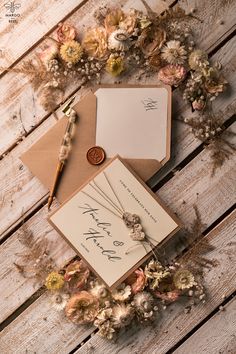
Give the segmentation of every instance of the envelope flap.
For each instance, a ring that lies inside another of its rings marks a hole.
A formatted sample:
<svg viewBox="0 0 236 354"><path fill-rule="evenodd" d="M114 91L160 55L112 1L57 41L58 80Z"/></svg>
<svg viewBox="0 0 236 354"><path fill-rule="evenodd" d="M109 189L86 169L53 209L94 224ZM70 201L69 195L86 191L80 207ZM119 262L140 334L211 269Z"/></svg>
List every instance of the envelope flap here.
<svg viewBox="0 0 236 354"><path fill-rule="evenodd" d="M97 171L97 166L90 165L87 161L86 157L86 153L89 148L95 144L96 118L96 97L91 91L75 105L74 108L78 114L78 121L75 128L71 151L60 181L60 187L57 194L57 199L61 202L63 201L81 185L89 176ZM27 165L32 173L49 189L51 188L53 181L56 168L58 161L58 155L62 138L64 134L68 118L64 117L59 121L37 142L26 152L21 157L22 162Z"/></svg>

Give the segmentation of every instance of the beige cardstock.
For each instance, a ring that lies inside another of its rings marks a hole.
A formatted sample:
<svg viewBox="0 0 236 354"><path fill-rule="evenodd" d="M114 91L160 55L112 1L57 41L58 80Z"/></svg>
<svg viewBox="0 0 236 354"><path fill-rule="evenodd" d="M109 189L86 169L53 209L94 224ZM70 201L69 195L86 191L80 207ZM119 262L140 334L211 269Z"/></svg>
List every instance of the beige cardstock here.
<svg viewBox="0 0 236 354"><path fill-rule="evenodd" d="M95 166L88 163L86 156L87 150L96 144L96 126L97 104L97 98L94 92L100 88L114 88L115 91L118 85L102 85L89 93L83 98L73 107L76 111L78 115L78 122L77 122L70 155L65 167L56 196L60 204L73 193L79 187L95 173L99 170L101 166ZM27 165L31 172L50 190L52 185L58 161L58 155L68 118L64 117L59 121L38 141L25 153L21 157L22 162ZM145 87L164 88L168 93L168 102L166 132L166 156L160 161L148 158L143 159L137 158L131 158L126 160L134 171L145 181L147 180L169 160L170 156L171 113L171 87L156 85L150 86L120 85L117 88L134 88ZM132 145L132 135L130 142ZM126 158L126 156L121 157Z"/></svg>
<svg viewBox="0 0 236 354"><path fill-rule="evenodd" d="M136 214L140 217L142 226L145 233L153 239L153 243L158 247L174 233L180 228L180 223L176 216L167 209L161 201L129 167L118 155L109 161L101 170L80 188L56 211L49 217L49 221L52 225L69 243L90 268L107 286L110 289L117 287L130 273L145 261L150 254L151 250L150 246L143 247L139 241L134 241L129 235L130 231L119 216L111 206L110 202L106 199L91 186L95 184L101 190L118 206L117 196L125 211Z"/></svg>

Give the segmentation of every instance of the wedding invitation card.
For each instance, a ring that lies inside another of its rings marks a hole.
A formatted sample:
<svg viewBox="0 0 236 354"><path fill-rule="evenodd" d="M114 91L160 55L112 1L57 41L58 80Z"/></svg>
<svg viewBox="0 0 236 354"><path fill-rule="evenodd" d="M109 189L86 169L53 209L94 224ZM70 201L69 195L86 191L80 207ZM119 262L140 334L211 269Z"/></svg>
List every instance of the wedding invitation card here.
<svg viewBox="0 0 236 354"><path fill-rule="evenodd" d="M49 221L70 244L89 266L94 273L103 280L110 289L114 288L120 283L149 256L152 249L159 245L165 238L179 229L179 222L175 215L170 212L157 197L139 178L133 174L128 166L117 156L106 164L104 168L77 191L56 211L50 216Z"/></svg>

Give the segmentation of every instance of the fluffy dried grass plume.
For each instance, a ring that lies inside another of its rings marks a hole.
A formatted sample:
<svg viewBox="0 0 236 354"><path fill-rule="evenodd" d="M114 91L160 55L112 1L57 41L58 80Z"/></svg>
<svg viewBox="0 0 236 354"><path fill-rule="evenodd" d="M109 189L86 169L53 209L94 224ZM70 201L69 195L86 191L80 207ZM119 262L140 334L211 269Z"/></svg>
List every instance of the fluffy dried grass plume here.
<svg viewBox="0 0 236 354"><path fill-rule="evenodd" d="M18 238L19 242L23 245L24 249L22 252L16 253L17 260L14 263L20 273L26 278L34 278L36 283L43 284L47 276L56 266L54 261L50 255L50 250L51 246L49 242L46 237L46 233L36 240L32 232L24 222L18 234Z"/></svg>

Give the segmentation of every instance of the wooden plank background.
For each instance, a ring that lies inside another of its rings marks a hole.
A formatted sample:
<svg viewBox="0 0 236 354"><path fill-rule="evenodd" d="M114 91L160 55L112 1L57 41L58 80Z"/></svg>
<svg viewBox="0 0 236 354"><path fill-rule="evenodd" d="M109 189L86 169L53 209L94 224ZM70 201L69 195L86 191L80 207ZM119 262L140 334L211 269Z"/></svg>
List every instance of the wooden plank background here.
<svg viewBox="0 0 236 354"><path fill-rule="evenodd" d="M236 341L236 301L234 297L227 305L221 307L219 312L217 313L207 322L192 336L178 349L173 353L177 354L196 354L219 353L235 353ZM211 335L207 338L204 333L210 333Z"/></svg>
<svg viewBox="0 0 236 354"><path fill-rule="evenodd" d="M5 71L0 80L1 113L0 128L0 179L1 183L0 196L0 289L1 293L0 310L0 353L6 354L19 353L117 353L186 353L197 354L236 351L234 313L235 315L235 257L236 215L234 210L236 197L236 157L233 153L220 170L211 178L212 163L209 150L203 146L180 120L190 114L190 109L182 102L180 89L173 92L173 114L172 157L169 163L150 180L150 184L169 207L176 212L186 226L190 227L195 218L193 206L197 206L203 220L205 237L216 248L205 256L216 261L217 266L205 272L206 286L209 296L207 303L196 307L187 315L180 304L174 304L167 308L166 312L152 327L140 328L131 328L114 343L107 342L95 334L90 338L94 331L93 327L78 327L67 321L64 316L55 312L50 306L47 292L40 291L41 284L34 285L34 280L23 278L12 263L17 260L16 253L24 250L17 237L22 231L22 221L25 220L24 229L31 231L35 240L42 238L49 240L53 259L59 267L74 256L74 252L50 226L46 221L47 211L46 203L48 192L45 188L22 164L18 157L26 150L56 122L53 115L44 111L40 105L36 94L22 75ZM31 58L45 41L45 35L53 34L58 23L65 18L71 23L80 28L94 25L93 11L103 4L114 5L114 1L88 1L61 0L33 1L19 0L21 6L19 10L21 16L17 25L9 24L5 17L5 1L0 1L0 66L18 68L23 61ZM161 11L167 6L175 6L180 5L200 18L202 23L194 21L193 26L199 46L207 51L212 58L221 62L224 68L223 72L230 84L230 89L214 103L214 112L221 114L228 127L228 131L236 132L235 114L236 110L236 39L235 35L236 21L236 2L232 0L200 0L160 1L150 0L146 2L154 9ZM181 232L166 245L165 252L170 259L175 256L187 245L183 241L183 232ZM134 7L144 9L141 0L121 0L116 2L126 8ZM87 90L79 90L80 83L67 89L64 99L68 98L73 92L77 92L77 101ZM141 83L150 84L157 81L155 77L142 79ZM128 78L128 83L137 83L134 75ZM209 333L217 339L213 345ZM225 311L219 311L219 307L223 302ZM104 76L103 83L108 82L108 78ZM58 117L62 113L58 108ZM53 209L58 206L54 202Z"/></svg>

